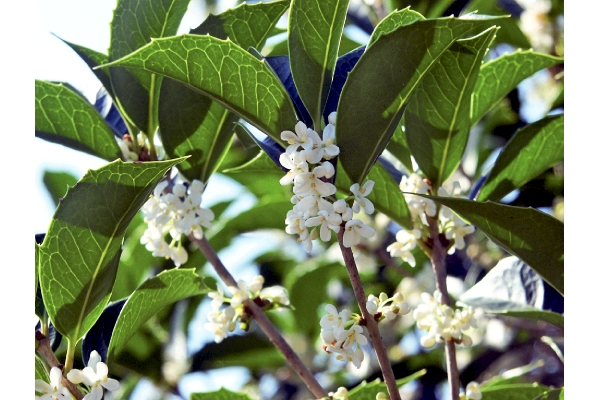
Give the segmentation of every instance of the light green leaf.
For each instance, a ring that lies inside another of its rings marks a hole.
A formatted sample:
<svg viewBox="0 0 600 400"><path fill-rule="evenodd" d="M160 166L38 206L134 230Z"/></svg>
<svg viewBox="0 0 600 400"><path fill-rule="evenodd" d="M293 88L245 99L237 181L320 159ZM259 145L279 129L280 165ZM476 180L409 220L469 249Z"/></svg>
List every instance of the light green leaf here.
<svg viewBox="0 0 600 400"><path fill-rule="evenodd" d="M60 198L63 198L68 188L76 184L78 179L70 173L66 172L54 171L50 171L46 170L44 172L42 180L52 199L55 205L58 206Z"/></svg>
<svg viewBox="0 0 600 400"><path fill-rule="evenodd" d="M37 357L35 359L35 379L39 379L49 383L49 377L44 367Z"/></svg>
<svg viewBox="0 0 600 400"><path fill-rule="evenodd" d="M367 47L368 48L380 38L383 34L387 34L402 26L407 25L415 21L426 19L421 14L408 8L405 8L401 10L394 10L378 23L370 37Z"/></svg>
<svg viewBox="0 0 600 400"><path fill-rule="evenodd" d="M56 210L40 250L40 283L45 306L51 320L56 329L72 343L76 343L93 325L108 302L116 274L124 234L129 223L167 170L182 160L178 159L164 162L124 163L118 160L96 170L91 170L73 187L68 190L67 194Z"/></svg>
<svg viewBox="0 0 600 400"><path fill-rule="evenodd" d="M450 208L479 229L492 240L507 251L522 260L533 269L548 283L564 295L564 224L557 219L547 214L532 208L515 207L491 202L478 202L469 200L444 197L426 196Z"/></svg>
<svg viewBox="0 0 600 400"><path fill-rule="evenodd" d="M470 128L469 121L471 94L476 82L482 60L498 29L494 27L472 38L457 40L442 54L438 61L427 73L416 88L412 97L407 106L405 117L407 142L412 154L420 168L435 187L442 184L456 169L460 163L467 143Z"/></svg>
<svg viewBox="0 0 600 400"><path fill-rule="evenodd" d="M113 61L125 56L147 44L154 38L160 38L175 35L188 6L190 0L119 0L113 14L113 19L111 23L111 39L108 51L108 60ZM113 90L116 97L116 102L126 118L130 119L140 130L149 134L153 134L156 127L156 107L160 84L160 80L144 71L129 71L122 68L111 68L110 74Z"/></svg>
<svg viewBox="0 0 600 400"><path fill-rule="evenodd" d="M554 389L550 389L543 393L535 397L533 400L563 400L564 398L564 388L558 388Z"/></svg>
<svg viewBox="0 0 600 400"><path fill-rule="evenodd" d="M488 400L530 400L544 393L550 389L548 386L537 384L539 383L527 384L519 384L494 385L489 387L482 387L481 392L483 395L483 399Z"/></svg>
<svg viewBox="0 0 600 400"><path fill-rule="evenodd" d="M478 202L487 200L498 201L515 189L520 187L564 159L564 114L545 117L541 120L529 125L518 131L514 135L506 145L498 157L486 181L477 197Z"/></svg>
<svg viewBox="0 0 600 400"><path fill-rule="evenodd" d="M387 395L388 393L386 384L378 379L367 384L365 380L359 385L349 391L349 398L353 400L372 400L376 398L377 393L382 392ZM422 369L404 378L396 380L397 387L400 387L405 384L421 377L426 374L426 370Z"/></svg>
<svg viewBox="0 0 600 400"><path fill-rule="evenodd" d="M121 66L144 69L185 83L217 101L236 113L283 145L279 134L284 130L293 129L297 121L292 102L284 87L267 65L233 43L208 36L200 36L188 34L170 38L157 39L130 55L106 66Z"/></svg>
<svg viewBox="0 0 600 400"><path fill-rule="evenodd" d="M228 38L233 42L237 44L243 49L248 50L251 46L259 49L263 46L267 38L271 33L275 25L286 10L289 8L290 0L285 0L281 1L274 1L267 3L248 4L244 3L234 8L229 9L218 15L211 14L202 24L190 31L191 34L202 35L207 34L220 39L225 40Z"/></svg>
<svg viewBox="0 0 600 400"><path fill-rule="evenodd" d="M503 98L523 80L538 71L564 62L563 58L555 57L531 51L516 51L518 52L504 55L496 59L482 65L480 71L472 96L471 115L471 127L475 125L493 106Z"/></svg>
<svg viewBox="0 0 600 400"><path fill-rule="evenodd" d="M564 316L560 314L554 312L535 309L532 307L531 309L511 310L485 310L485 312L491 314L511 316L512 317L528 319L536 321L544 321L552 324L560 328L564 329Z"/></svg>
<svg viewBox="0 0 600 400"><path fill-rule="evenodd" d="M321 132L321 118L331 85L347 11L350 0L332 0L328 1L306 0L293 0L290 7L289 24L289 35L288 39L290 66L292 76L299 95L313 121L313 126L317 132Z"/></svg>
<svg viewBox="0 0 600 400"><path fill-rule="evenodd" d="M352 181L361 183L376 160L385 148L394 132L403 113L410 95L423 76L435 63L441 54L457 39L480 25L486 19L475 19L470 17L466 19L450 18L416 21L383 35L367 49L349 75L340 97L336 129L337 143L340 148L340 160Z"/></svg>
<svg viewBox="0 0 600 400"><path fill-rule="evenodd" d="M125 303L115 325L108 349L107 361L111 363L127 343L127 342L146 321L165 306L187 297L208 293L211 289L206 286L202 278L197 275L193 269L173 269L162 272L153 278L149 279L136 290L131 295Z"/></svg>
<svg viewBox="0 0 600 400"><path fill-rule="evenodd" d="M199 393L192 393L190 399L191 400L252 400L247 394L243 393L238 393L230 391L224 388L219 389L221 390L211 392Z"/></svg>
<svg viewBox="0 0 600 400"><path fill-rule="evenodd" d="M233 138L234 124L240 118L204 95L179 82L167 78L163 80L159 102L159 124L166 153L175 157L189 155L192 156L177 168L189 179L198 179L205 182L219 166ZM289 1L278 1L270 3L244 4L226 11L216 16L211 15L198 27L189 32L200 35L207 34L224 40L229 38L245 50L251 47L261 48L269 34L281 16L289 6Z"/></svg>
<svg viewBox="0 0 600 400"><path fill-rule="evenodd" d="M369 198L374 205L376 210L385 214L405 229L412 229L412 218L404 197L398 185L382 165L376 163L367 175L366 180L373 180L375 184ZM336 179L336 185L339 190L346 194L351 194L349 188L355 182L351 182L348 176L342 167L338 163Z"/></svg>
<svg viewBox="0 0 600 400"><path fill-rule="evenodd" d="M58 84L37 80L35 80L35 136L51 142L56 143L111 161L121 156L121 151L114 137L113 132L93 106L83 98L62 84Z"/></svg>

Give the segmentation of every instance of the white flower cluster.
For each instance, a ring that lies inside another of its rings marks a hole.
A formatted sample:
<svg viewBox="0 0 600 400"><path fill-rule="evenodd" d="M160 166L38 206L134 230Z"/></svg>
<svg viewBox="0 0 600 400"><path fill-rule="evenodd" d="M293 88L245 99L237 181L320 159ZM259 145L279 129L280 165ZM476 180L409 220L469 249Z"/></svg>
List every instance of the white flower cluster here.
<svg viewBox="0 0 600 400"><path fill-rule="evenodd" d="M243 303L246 299L251 299L265 310L281 307L290 307L290 301L284 288L280 286L276 286L268 287L263 289L264 280L263 276L259 275L254 277L251 283L249 284L242 280L238 280L238 287L228 286L228 290L233 297L226 297L221 287L217 286L218 291L209 293L208 296L212 298L211 305L211 311L208 315L208 322L204 324L205 329L215 334L215 342L219 343L228 336L230 332L234 331L238 321L245 323L248 317L245 313ZM230 303L226 307L222 307L224 303Z"/></svg>
<svg viewBox="0 0 600 400"><path fill-rule="evenodd" d="M416 195L431 193L431 185L418 174L414 173L409 176L403 176L400 184L400 188L404 195L412 217L414 229L410 230L400 230L396 235L396 241L386 248L392 257L398 257L413 267L417 264L412 252L418 245L418 240L422 239L423 233L423 227L428 225L426 216L435 217L438 211L436 205L432 200ZM439 231L445 234L446 239L450 240L452 244L448 250L448 254L453 254L456 249L463 249L465 245L464 236L474 232L474 226L468 224L446 207L442 206L439 211ZM456 180L453 184L451 193L441 186L438 191L438 195L445 197L460 197L461 187Z"/></svg>
<svg viewBox="0 0 600 400"><path fill-rule="evenodd" d="M374 181L367 181L361 189L357 182L349 188L355 200L351 209L344 199L335 200L336 186L326 180L333 178L336 169L329 160L339 155L339 148L335 144L335 129L336 113L332 112L328 118L329 124L325 127L322 138L314 131L301 122L296 123L295 132L285 130L280 137L290 145L280 157L280 164L290 171L279 181L283 185L293 184L293 196L291 201L294 205L286 217L286 232L298 235L298 242L302 243L307 252L312 251L312 241L318 237L325 242L331 240L331 231L339 232L341 224L346 223L342 243L346 248L360 243L361 237L368 238L375 235L374 229L354 217L354 213L359 213L362 207L368 215L374 213L374 205L365 197L373 190ZM309 232L309 228L320 226L320 230L314 229Z"/></svg>
<svg viewBox="0 0 600 400"><path fill-rule="evenodd" d="M411 311L408 303L404 301L404 298L401 293L397 292L390 298L385 292L381 292L379 296L369 295L366 305L367 310L371 315L375 316L377 321L384 317L390 320L395 319L397 315L403 315L407 314Z"/></svg>
<svg viewBox="0 0 600 400"><path fill-rule="evenodd" d="M470 382L466 385L466 393L461 393L460 396L460 400L481 400L482 398L482 394L478 383L474 381Z"/></svg>
<svg viewBox="0 0 600 400"><path fill-rule="evenodd" d="M338 400L349 400L349 395L348 390L344 387L340 387L335 391L337 392L329 392L328 395L329 395L331 399Z"/></svg>
<svg viewBox="0 0 600 400"><path fill-rule="evenodd" d="M67 379L74 384L78 385L83 383L84 387L80 387L81 391L86 394L83 399L86 400L101 400L104 394L104 390L115 391L119 389L120 385L118 381L108 377L108 368L106 364L101 361L101 357L96 350L91 352L87 366L83 370L73 369L67 373ZM62 371L57 367L53 367L50 372L50 384L37 378L35 382L35 391L42 394L41 396L36 395L36 400L71 400L72 396L68 389L62 385Z"/></svg>
<svg viewBox="0 0 600 400"><path fill-rule="evenodd" d="M447 305L441 303L441 294L437 289L432 296L427 292L422 293L421 297L423 302L414 310L413 315L419 329L427 331L427 334L420 339L421 345L426 348L433 347L436 342L442 343L451 340L457 343L469 346L472 344L472 339L463 332L469 329L477 327L477 320L481 314L479 310L474 310L471 306L461 309L454 310Z"/></svg>
<svg viewBox="0 0 600 400"><path fill-rule="evenodd" d="M364 354L360 346L367 345L367 338L363 334L363 328L358 323L361 317L357 314L352 314L349 310L345 309L338 313L336 307L331 304L327 304L325 308L329 314L322 317L320 321L321 331L321 337L324 343L322 348L329 354L336 353L336 359L352 362L356 368L359 368L364 358Z"/></svg>
<svg viewBox="0 0 600 400"><path fill-rule="evenodd" d="M150 198L141 209L144 215L144 219L148 226L141 239L141 243L145 245L148 250L152 252L152 256L172 258L177 268L188 260L188 254L182 243L182 238L192 233L197 240L203 237L203 227L210 228L214 215L212 211L201 207L202 196L205 186L200 180L194 180L191 184L180 182L174 185L171 193L162 193L168 187L168 182L164 181L158 184ZM167 233L172 238L169 244L165 239Z"/></svg>

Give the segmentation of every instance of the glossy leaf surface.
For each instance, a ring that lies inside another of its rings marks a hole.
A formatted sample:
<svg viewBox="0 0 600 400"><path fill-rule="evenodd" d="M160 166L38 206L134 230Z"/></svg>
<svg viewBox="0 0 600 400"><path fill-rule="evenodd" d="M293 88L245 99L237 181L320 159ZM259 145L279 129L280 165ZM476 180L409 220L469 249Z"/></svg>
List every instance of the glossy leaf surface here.
<svg viewBox="0 0 600 400"><path fill-rule="evenodd" d="M289 36L288 40L291 72L299 94L313 121L317 132L321 132L321 118L332 81L345 19L349 4L349 0L316 1L312 0L293 0L290 7L289 26Z"/></svg>
<svg viewBox="0 0 600 400"><path fill-rule="evenodd" d="M478 202L487 200L498 201L515 189L520 187L564 159L564 114L546 117L517 131L503 149L496 161L477 197Z"/></svg>
<svg viewBox="0 0 600 400"><path fill-rule="evenodd" d="M225 388L221 388L220 390L211 392L199 393L192 393L190 399L191 400L251 400L251 397L244 393L233 392Z"/></svg>
<svg viewBox="0 0 600 400"><path fill-rule="evenodd" d="M382 35L387 34L404 25L407 25L415 21L426 19L421 14L408 8L400 10L394 10L383 19L379 23L375 28L366 47L369 47L379 39Z"/></svg>
<svg viewBox="0 0 600 400"><path fill-rule="evenodd" d="M382 392L387 394L387 388L385 383L378 380L367 383L364 381L359 385L349 391L349 398L359 400L371 400L376 397L378 392ZM424 369L412 374L404 378L396 380L396 385L399 387L409 382L419 378L426 374L426 370Z"/></svg>
<svg viewBox="0 0 600 400"><path fill-rule="evenodd" d="M37 80L35 84L35 136L51 142L56 143L111 161L121 156L120 148L116 142L112 131L92 105L83 98L63 85Z"/></svg>
<svg viewBox="0 0 600 400"><path fill-rule="evenodd" d="M67 194L56 210L45 239L40 249L40 283L47 312L56 329L72 342L77 342L92 326L108 302L116 274L124 233L129 223L167 170L177 164L180 160L140 163L124 163L118 160L96 170L91 170L73 187L68 190Z"/></svg>
<svg viewBox="0 0 600 400"><path fill-rule="evenodd" d="M416 88L405 112L406 139L412 154L420 168L434 186L441 185L457 168L462 158L467 142L470 128L469 120L471 101L471 94L476 82L481 62L495 36L497 28L492 28L475 37L456 41L443 53L436 64L432 66Z"/></svg>

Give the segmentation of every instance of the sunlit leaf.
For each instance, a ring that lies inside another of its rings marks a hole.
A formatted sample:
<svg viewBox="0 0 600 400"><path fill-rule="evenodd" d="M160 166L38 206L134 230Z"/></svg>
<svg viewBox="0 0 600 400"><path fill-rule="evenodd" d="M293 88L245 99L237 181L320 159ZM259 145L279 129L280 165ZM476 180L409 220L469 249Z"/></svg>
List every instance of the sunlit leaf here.
<svg viewBox="0 0 600 400"><path fill-rule="evenodd" d="M251 400L253 399L244 393L239 393L233 392L225 388L221 388L220 390L211 392L199 393L192 393L190 399L191 400Z"/></svg>
<svg viewBox="0 0 600 400"><path fill-rule="evenodd" d="M564 295L564 224L557 219L547 214L532 208L516 207L490 202L479 202L463 199L430 196L430 198L450 208L465 219L475 226L505 250L519 258L532 268L548 283Z"/></svg>
<svg viewBox="0 0 600 400"><path fill-rule="evenodd" d="M518 383L516 384L496 385L489 387L481 386L481 392L485 400L530 400L548 391L550 387L536 383L532 384L524 384Z"/></svg>
<svg viewBox="0 0 600 400"><path fill-rule="evenodd" d="M111 161L121 156L121 151L110 128L92 105L80 96L61 84L57 84L36 80L35 85L35 136L51 142L56 143Z"/></svg>
<svg viewBox="0 0 600 400"><path fill-rule="evenodd" d="M416 87L405 113L406 139L412 154L420 168L434 186L442 185L447 178L456 170L462 158L467 142L470 128L469 121L471 94L476 82L482 60L495 36L497 28L492 28L472 38L457 40L445 51Z"/></svg>
<svg viewBox="0 0 600 400"><path fill-rule="evenodd" d="M38 359L36 356L35 363L35 379L39 379L44 381L48 383L50 382L49 377L42 363Z"/></svg>
<svg viewBox="0 0 600 400"><path fill-rule="evenodd" d="M482 65L473 92L471 110L471 126L474 126L484 115L488 111L499 101L503 98L523 80L538 71L564 62L563 58L556 57L531 51L516 51L518 52L504 55Z"/></svg>
<svg viewBox="0 0 600 400"><path fill-rule="evenodd" d="M77 183L77 178L69 172L54 171L50 171L46 170L44 172L42 180L55 205L58 206L59 200L65 196L67 189Z"/></svg>
<svg viewBox="0 0 600 400"><path fill-rule="evenodd" d="M109 65L116 65L144 69L183 82L224 105L273 138L276 142L281 143L280 134L283 130L292 129L296 123L293 105L283 85L264 63L230 41L225 41L208 36L200 36L188 34L170 38L157 39L135 52Z"/></svg>
<svg viewBox="0 0 600 400"><path fill-rule="evenodd" d="M289 26L289 36L288 40L291 72L299 94L311 117L317 132L321 132L321 118L332 81L345 19L349 4L349 0L316 1L312 0L293 0L290 7Z"/></svg>
<svg viewBox="0 0 600 400"><path fill-rule="evenodd" d="M118 160L96 170L91 170L74 186L70 188L55 212L40 251L40 283L45 306L51 320L58 331L68 338L74 344L90 329L108 302L116 274L124 234L129 223L167 170L182 160L140 163L124 163Z"/></svg>
<svg viewBox="0 0 600 400"><path fill-rule="evenodd" d="M474 19L470 17L466 19L450 18L416 21L383 35L367 49L349 75L340 97L336 129L337 143L340 148L340 160L352 181L361 183L371 167L387 145L403 113L409 98L418 83L439 57L455 40L480 25L486 19Z"/></svg>
<svg viewBox="0 0 600 400"><path fill-rule="evenodd" d="M349 391L349 398L356 400L374 400L378 393L381 392L388 394L387 387L385 383L378 379L367 384L364 380L361 384ZM409 382L419 378L426 374L426 370L424 369L412 374L404 378L396 380L396 386L399 387Z"/></svg>
<svg viewBox="0 0 600 400"><path fill-rule="evenodd" d="M174 269L161 272L154 278L149 279L136 290L127 300L120 313L114 328L110 342L107 359L109 363L118 355L127 342L142 325L151 317L167 305L188 297L206 293L211 290L205 284L204 279L198 276L193 269Z"/></svg>
<svg viewBox="0 0 600 400"><path fill-rule="evenodd" d="M516 132L503 149L496 161L477 197L478 202L487 200L498 201L515 189L520 187L564 159L564 114L547 117L530 125Z"/></svg>
<svg viewBox="0 0 600 400"><path fill-rule="evenodd" d="M401 10L394 10L378 23L370 37L367 48L377 41L382 35L387 34L404 25L407 25L415 21L426 19L421 14L408 8L405 8Z"/></svg>

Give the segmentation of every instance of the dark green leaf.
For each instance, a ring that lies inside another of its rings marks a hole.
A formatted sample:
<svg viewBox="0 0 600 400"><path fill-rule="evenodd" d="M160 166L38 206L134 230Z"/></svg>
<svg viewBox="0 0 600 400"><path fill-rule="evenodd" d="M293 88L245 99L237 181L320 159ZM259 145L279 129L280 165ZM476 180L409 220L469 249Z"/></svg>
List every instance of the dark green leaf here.
<svg viewBox="0 0 600 400"><path fill-rule="evenodd" d="M146 1L134 0L119 0L113 14L113 19L111 23L111 39L108 54L109 61L117 60L151 42L152 38L160 38L175 35L188 6L190 0L150 0ZM122 68L111 68L110 76L117 103L124 114L142 131L151 134L155 133L148 131L155 129L156 119L155 110L161 80L144 71L129 71Z"/></svg>
<svg viewBox="0 0 600 400"><path fill-rule="evenodd" d="M367 48L377 41L382 35L387 34L402 26L407 25L415 21L426 19L421 14L408 8L405 8L401 10L395 10L388 14L384 19L380 21L371 35Z"/></svg>
<svg viewBox="0 0 600 400"><path fill-rule="evenodd" d="M51 142L56 143L111 161L121 156L121 151L110 128L92 105L80 96L61 84L55 84L48 82L36 80L35 89L36 104L35 109L35 136Z"/></svg>
<svg viewBox="0 0 600 400"><path fill-rule="evenodd" d="M457 40L442 54L438 61L427 73L416 88L406 110L405 118L406 124L406 139L412 154L420 168L435 187L441 185L456 169L460 163L467 143L470 128L469 121L471 101L471 94L476 82L482 60L495 36L497 28L491 28L479 35L468 39Z"/></svg>
<svg viewBox="0 0 600 400"><path fill-rule="evenodd" d="M40 283L45 306L51 320L58 331L68 338L74 344L90 329L108 302L117 271L123 236L128 225L166 171L181 161L181 159L163 162L125 163L118 160L96 170L91 170L73 187L68 190L67 194L56 210L40 250Z"/></svg>
<svg viewBox="0 0 600 400"><path fill-rule="evenodd" d="M174 269L161 272L155 277L148 280L137 289L127 300L117 320L109 346L107 359L110 363L119 353L128 341L147 320L167 305L188 297L206 293L212 289L205 286L204 279L195 274L194 269Z"/></svg>
<svg viewBox="0 0 600 400"><path fill-rule="evenodd" d="M505 250L519 258L532 268L547 282L562 294L564 294L564 224L557 219L547 214L532 208L515 207L491 202L478 202L470 200L430 196L433 200L450 208L465 219L474 225Z"/></svg>
<svg viewBox="0 0 600 400"><path fill-rule="evenodd" d="M333 78L333 74L349 2L349 0L316 1L312 0L295 0L291 3L289 21L289 36L288 40L291 72L299 94L312 119L316 131L321 132L321 118Z"/></svg>
<svg viewBox="0 0 600 400"><path fill-rule="evenodd" d="M39 284L39 245L35 242L35 312L36 316L41 320L39 321L44 321L47 319L44 305Z"/></svg>
<svg viewBox="0 0 600 400"><path fill-rule="evenodd" d="M406 137L405 126L405 116L403 116L400 121L389 142L386 148L391 154L401 162L404 167L410 172L414 172L412 162L410 149L409 149Z"/></svg>
<svg viewBox="0 0 600 400"><path fill-rule="evenodd" d="M369 198L373 203L376 210L385 214L391 219L400 225L405 229L412 229L412 220L410 212L398 184L380 164L376 163L367 176L365 180L373 180L375 184ZM336 179L336 185L339 190L346 194L350 194L349 187L353 184L348 177L343 168L338 163Z"/></svg>
<svg viewBox="0 0 600 400"><path fill-rule="evenodd" d="M76 184L78 179L72 174L67 172L51 171L45 170L43 176L43 182L51 197L55 205L58 206L60 198L63 198L68 188Z"/></svg>
<svg viewBox="0 0 600 400"><path fill-rule="evenodd" d="M144 69L183 82L224 105L270 136L281 145L280 132L294 128L296 119L292 102L280 81L273 74L264 61L260 61L230 41L224 41L208 36L183 35L175 37L155 40L132 54L109 65L116 65Z"/></svg>
<svg viewBox="0 0 600 400"><path fill-rule="evenodd" d="M450 18L416 21L383 35L368 48L349 75L340 97L336 129L337 143L340 148L340 161L353 182L361 183L378 157L386 147L403 113L409 97L418 83L439 57L455 40L481 24L484 20L470 17L466 19Z"/></svg>
<svg viewBox="0 0 600 400"><path fill-rule="evenodd" d="M378 379L367 384L365 380L361 384L349 391L349 398L353 400L373 400L377 395L377 393L382 392L387 395L388 393L386 384ZM400 387L405 384L421 377L426 374L426 370L424 369L412 374L404 378L396 380L397 387Z"/></svg>
<svg viewBox="0 0 600 400"><path fill-rule="evenodd" d="M496 385L489 387L482 387L481 392L483 395L483 399L488 400L530 400L544 393L550 389L549 387L536 383L531 384L518 384Z"/></svg>
<svg viewBox="0 0 600 400"><path fill-rule="evenodd" d="M498 201L515 189L520 187L564 159L564 114L547 117L530 125L516 132L501 152L477 198L478 202L487 200Z"/></svg>
<svg viewBox="0 0 600 400"><path fill-rule="evenodd" d="M243 393L238 393L230 391L224 388L219 389L221 390L211 392L199 393L192 393L190 399L191 400L252 400L247 394Z"/></svg>
<svg viewBox="0 0 600 400"><path fill-rule="evenodd" d="M503 98L523 80L538 71L564 62L563 58L555 57L531 51L518 51L514 53L505 55L482 65L473 91L471 111L471 126L473 126L499 101Z"/></svg>
<svg viewBox="0 0 600 400"><path fill-rule="evenodd" d="M261 49L274 26L289 6L291 0L285 0L281 1L274 1L267 3L248 4L244 3L234 8L232 8L218 15L211 15L201 24L196 28L191 30L190 33L200 35L208 34L223 40L229 39L233 42L237 44L243 49L247 50L251 47Z"/></svg>

